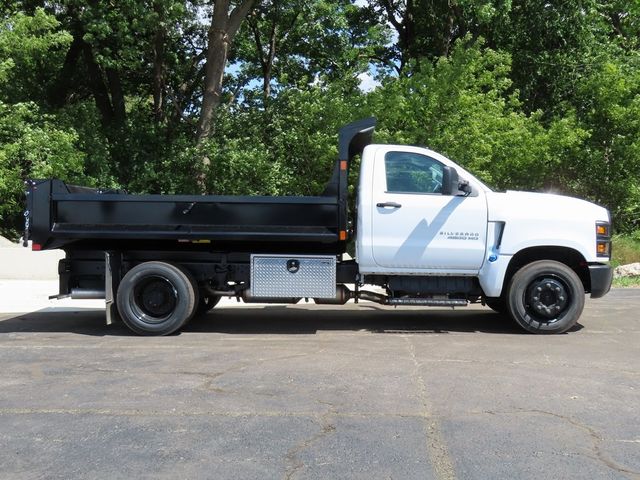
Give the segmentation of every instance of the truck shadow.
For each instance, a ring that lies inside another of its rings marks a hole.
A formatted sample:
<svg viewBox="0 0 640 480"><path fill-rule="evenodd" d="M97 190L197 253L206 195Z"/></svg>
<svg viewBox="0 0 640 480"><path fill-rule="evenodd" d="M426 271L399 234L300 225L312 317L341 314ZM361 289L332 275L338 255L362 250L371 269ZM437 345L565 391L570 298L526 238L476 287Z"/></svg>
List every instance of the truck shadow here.
<svg viewBox="0 0 640 480"><path fill-rule="evenodd" d="M195 318L182 328L182 332L187 333L286 335L305 335L335 331L364 331L376 334L446 334L456 332L470 332L519 335L526 334L506 316L494 312L487 308L475 308L466 310L418 309L396 309L364 304L356 308L345 308L329 306L316 306L309 308L302 306L262 306L222 307ZM72 333L91 336L135 336L122 323L106 326L104 310L59 311L53 308L39 311L0 318L0 333L34 332L47 333ZM570 332L581 330L583 325L577 324Z"/></svg>

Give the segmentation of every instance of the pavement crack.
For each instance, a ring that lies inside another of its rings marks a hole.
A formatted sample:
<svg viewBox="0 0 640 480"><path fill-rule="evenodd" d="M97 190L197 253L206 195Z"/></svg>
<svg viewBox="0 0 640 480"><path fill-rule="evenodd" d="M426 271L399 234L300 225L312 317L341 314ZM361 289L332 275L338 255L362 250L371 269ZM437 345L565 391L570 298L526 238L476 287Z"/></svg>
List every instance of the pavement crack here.
<svg viewBox="0 0 640 480"><path fill-rule="evenodd" d="M201 387L202 389L219 393L227 392L227 390L217 387L214 384L219 378L226 374L243 371L250 367L264 364L270 362L285 360L313 355L321 353L326 349L322 348L315 351L296 354L284 355L264 358L260 358L253 362L249 361L245 361L232 365L221 371L212 373L206 372L193 372L189 371L177 372L170 372L180 375L190 375L203 377L204 381Z"/></svg>
<svg viewBox="0 0 640 480"><path fill-rule="evenodd" d="M635 480L640 480L640 472L629 469L619 464L609 457L601 445L604 439L594 428L584 423L578 421L569 416L543 410L535 409L518 409L515 411L486 411L483 413L494 414L506 414L529 413L550 416L562 420L579 429L587 433L592 443L592 450L596 459L606 467Z"/></svg>
<svg viewBox="0 0 640 480"><path fill-rule="evenodd" d="M436 477L440 480L456 480L456 476L452 461L442 434L440 425L438 419L433 413L427 393L425 381L420 372L421 365L417 358L414 346L409 336L403 336L410 358L414 364L413 375L413 380L418 393L422 408L422 417L424 418L426 433L426 444L428 456L436 474Z"/></svg>
<svg viewBox="0 0 640 480"><path fill-rule="evenodd" d="M285 458L287 464L284 476L284 480L292 480L299 471L305 467L304 461L299 458L299 454L304 450L308 448L313 444L335 431L336 427L330 420L336 412L332 409L323 414L316 420L320 426L320 431L314 434L310 437L300 442L287 451Z"/></svg>

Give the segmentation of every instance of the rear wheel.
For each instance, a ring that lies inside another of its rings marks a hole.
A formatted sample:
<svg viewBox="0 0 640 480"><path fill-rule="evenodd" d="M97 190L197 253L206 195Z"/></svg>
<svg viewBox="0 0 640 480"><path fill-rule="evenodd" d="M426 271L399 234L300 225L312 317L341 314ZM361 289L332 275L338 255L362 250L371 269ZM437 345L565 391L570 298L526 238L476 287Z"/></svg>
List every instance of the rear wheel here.
<svg viewBox="0 0 640 480"><path fill-rule="evenodd" d="M145 262L134 267L124 276L118 288L117 299L118 310L124 323L134 332L143 335L167 335L176 331L190 319L195 312L198 300L198 291L189 272L175 265L163 262Z"/></svg>
<svg viewBox="0 0 640 480"><path fill-rule="evenodd" d="M525 266L515 273L510 282L507 297L507 306L510 316L524 329L533 333L561 333L567 331L576 324L583 310L585 299L584 288L578 276L571 268L559 262L543 260L534 262Z"/></svg>

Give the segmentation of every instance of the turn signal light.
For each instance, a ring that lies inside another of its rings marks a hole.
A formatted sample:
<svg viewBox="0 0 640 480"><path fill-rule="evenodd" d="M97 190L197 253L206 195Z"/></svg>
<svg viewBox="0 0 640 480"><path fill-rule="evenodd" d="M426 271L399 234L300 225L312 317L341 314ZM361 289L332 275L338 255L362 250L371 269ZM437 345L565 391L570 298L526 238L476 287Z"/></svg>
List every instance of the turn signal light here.
<svg viewBox="0 0 640 480"><path fill-rule="evenodd" d="M609 242L599 242L601 241L597 242L597 255L600 256L609 256Z"/></svg>
<svg viewBox="0 0 640 480"><path fill-rule="evenodd" d="M596 253L598 257L611 257L611 242L610 238L611 230L609 222L596 222Z"/></svg>

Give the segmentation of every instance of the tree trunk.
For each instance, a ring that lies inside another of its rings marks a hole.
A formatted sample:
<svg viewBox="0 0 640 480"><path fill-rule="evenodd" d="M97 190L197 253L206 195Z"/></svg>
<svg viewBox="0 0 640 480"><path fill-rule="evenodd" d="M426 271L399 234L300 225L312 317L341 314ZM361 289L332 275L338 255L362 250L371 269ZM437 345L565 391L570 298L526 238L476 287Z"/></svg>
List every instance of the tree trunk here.
<svg viewBox="0 0 640 480"><path fill-rule="evenodd" d="M200 143L209 136L215 111L221 102L223 76L226 63L229 45L229 39L224 29L218 28L212 23L208 36L208 44L207 59L205 69L205 81L202 105L198 126L197 139L197 143Z"/></svg>
<svg viewBox="0 0 640 480"><path fill-rule="evenodd" d="M264 75L263 90L265 109L270 98L271 91L270 87L271 77L272 79L273 63L275 58L276 50L277 26L274 21L274 23L270 33L269 52L264 67Z"/></svg>
<svg viewBox="0 0 640 480"><path fill-rule="evenodd" d="M230 0L215 0L211 25L208 34L207 56L205 70L205 81L202 105L198 125L196 138L198 145L210 135L215 113L221 102L224 69L226 64L229 47L239 28L242 21L248 14L256 0L244 0L229 13L230 5ZM209 166L206 160L204 166Z"/></svg>
<svg viewBox="0 0 640 480"><path fill-rule="evenodd" d="M76 69L79 57L83 49L83 41L81 36L74 35L73 40L65 57L64 63L54 87L49 91L49 103L56 108L60 108L66 103L69 90L72 84L72 79Z"/></svg>
<svg viewBox="0 0 640 480"><path fill-rule="evenodd" d="M268 107L269 100L271 93L270 85L277 44L277 26L274 20L271 27L269 37L269 47L266 56L261 39L260 29L257 21L250 22L250 24L254 38L258 59L261 65L263 80L263 105L265 109Z"/></svg>
<svg viewBox="0 0 640 480"><path fill-rule="evenodd" d="M417 6L414 0L407 0L405 15L403 19L404 30L403 33L404 49L403 53L402 64L406 65L409 60L417 58L416 45L416 27L415 23L416 15L415 11Z"/></svg>
<svg viewBox="0 0 640 480"><path fill-rule="evenodd" d="M214 0L214 6L212 20L208 34L208 42L205 69L205 78L202 105L197 128L196 141L199 146L208 138L212 131L212 127L216 112L221 103L224 69L225 69L229 47L242 22L246 17L254 4L255 0L244 0L229 13L230 5L230 0ZM206 193L206 171L210 168L210 158L205 154L201 160L201 168L197 175L196 181L202 193Z"/></svg>
<svg viewBox="0 0 640 480"><path fill-rule="evenodd" d="M83 40L83 50L84 58L89 76L89 81L96 105L101 115L102 125L106 127L111 125L114 117L114 113L109 96L109 92L102 73L94 57L91 45Z"/></svg>
<svg viewBox="0 0 640 480"><path fill-rule="evenodd" d="M153 49L153 83L152 87L153 93L153 114L156 122L160 122L164 117L165 72L164 50L166 34L166 30L164 26L159 26L154 36ZM159 2L154 2L154 10L161 20L163 17L163 11Z"/></svg>
<svg viewBox="0 0 640 480"><path fill-rule="evenodd" d="M125 100L119 73L115 68L106 68L106 76L108 81L110 94L111 94L111 101L114 117L113 115L114 124L118 126L124 124L126 116Z"/></svg>
<svg viewBox="0 0 640 480"><path fill-rule="evenodd" d="M398 35L398 46L400 51L399 66L398 71L402 72L406 64L411 58L415 36L414 15L413 11L415 6L413 0L406 0L404 7L404 11L401 10L402 2L395 4L393 0L380 0L382 5L386 12L388 21L394 28ZM396 12L400 15L401 19L396 18Z"/></svg>

